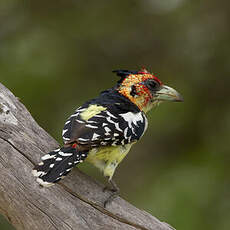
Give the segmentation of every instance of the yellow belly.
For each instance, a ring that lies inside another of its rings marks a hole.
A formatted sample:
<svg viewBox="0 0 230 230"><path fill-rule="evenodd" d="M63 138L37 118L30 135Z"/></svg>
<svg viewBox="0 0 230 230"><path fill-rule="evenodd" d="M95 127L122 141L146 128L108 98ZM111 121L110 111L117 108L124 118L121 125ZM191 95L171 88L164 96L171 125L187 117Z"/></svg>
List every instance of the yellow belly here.
<svg viewBox="0 0 230 230"><path fill-rule="evenodd" d="M103 172L104 176L109 177L109 180L112 179L113 173L114 175L115 170L118 165L128 153L131 147L134 143L130 144L129 144L118 146L102 147L91 149L86 159L86 161L92 164Z"/></svg>

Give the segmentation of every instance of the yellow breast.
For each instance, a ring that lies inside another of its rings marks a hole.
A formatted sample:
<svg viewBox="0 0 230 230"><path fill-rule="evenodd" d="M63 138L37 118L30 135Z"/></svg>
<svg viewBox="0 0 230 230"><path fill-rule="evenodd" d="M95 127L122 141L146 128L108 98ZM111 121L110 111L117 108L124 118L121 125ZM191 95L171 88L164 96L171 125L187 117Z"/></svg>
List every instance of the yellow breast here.
<svg viewBox="0 0 230 230"><path fill-rule="evenodd" d="M118 146L101 147L92 149L89 153L86 159L86 161L87 161L92 164L103 172L104 176L109 177L109 179L112 179L113 173L114 175L115 170L118 165L128 153L131 147L134 143L130 143L132 144L129 144Z"/></svg>

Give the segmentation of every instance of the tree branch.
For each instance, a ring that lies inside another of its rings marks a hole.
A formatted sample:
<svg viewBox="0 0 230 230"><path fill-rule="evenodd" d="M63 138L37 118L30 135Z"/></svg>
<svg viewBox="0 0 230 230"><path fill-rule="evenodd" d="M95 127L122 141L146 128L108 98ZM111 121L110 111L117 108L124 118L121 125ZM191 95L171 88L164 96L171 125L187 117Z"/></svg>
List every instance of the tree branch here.
<svg viewBox="0 0 230 230"><path fill-rule="evenodd" d="M43 229L68 229L95 230L99 229L144 230L169 230L173 228L157 219L144 211L139 210L121 198L117 198L109 205L107 209L103 209L103 203L109 195L109 192L102 192L102 185L83 173L76 169L61 182L54 186L47 188L41 188L35 180L31 173L33 166L40 161L40 157L49 151L58 147L58 143L38 125L24 106L7 88L0 84L0 185L0 211L16 229L30 230Z"/></svg>

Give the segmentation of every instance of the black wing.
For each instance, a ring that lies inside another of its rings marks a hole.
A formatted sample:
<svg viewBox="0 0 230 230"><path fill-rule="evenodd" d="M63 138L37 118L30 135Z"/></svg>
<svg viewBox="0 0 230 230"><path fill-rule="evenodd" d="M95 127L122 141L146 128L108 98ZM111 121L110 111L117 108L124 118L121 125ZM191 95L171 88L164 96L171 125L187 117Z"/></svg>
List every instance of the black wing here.
<svg viewBox="0 0 230 230"><path fill-rule="evenodd" d="M120 110L118 105L107 105L107 107L104 106L105 110L93 116L87 120L84 120L80 115L87 110L90 106L90 104L83 106L78 108L74 114L69 118L65 124L63 131L63 139L66 144L76 142L82 145L88 146L89 148L101 146L110 146L123 145L139 140L143 135L147 127L147 119L144 113L140 111L136 112L124 111L124 109Z"/></svg>

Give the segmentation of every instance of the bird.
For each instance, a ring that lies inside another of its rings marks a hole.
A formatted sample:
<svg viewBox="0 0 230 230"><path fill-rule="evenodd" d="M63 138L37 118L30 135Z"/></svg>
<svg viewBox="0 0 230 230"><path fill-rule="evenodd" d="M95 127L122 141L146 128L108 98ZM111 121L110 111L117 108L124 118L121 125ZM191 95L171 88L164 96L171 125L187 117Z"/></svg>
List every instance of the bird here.
<svg viewBox="0 0 230 230"><path fill-rule="evenodd" d="M84 162L89 162L101 171L108 180L110 187L106 186L104 190L108 189L112 191L111 195L104 203L104 207L114 199L119 193L119 188L112 179L115 171L117 167L130 150L132 146L140 140L144 134L148 126L148 121L146 115L150 110L165 101L178 102L182 102L183 98L176 90L164 84L153 74L149 72L143 66L139 71L127 70L114 70L113 72L120 78L117 82L114 87L101 92L99 96L86 102L75 110L73 114L69 117L64 125L62 134L64 145L60 148L54 150L41 157L41 162L36 165L31 173L37 178L36 180L41 186L46 187L53 185L64 177L78 164Z"/></svg>

